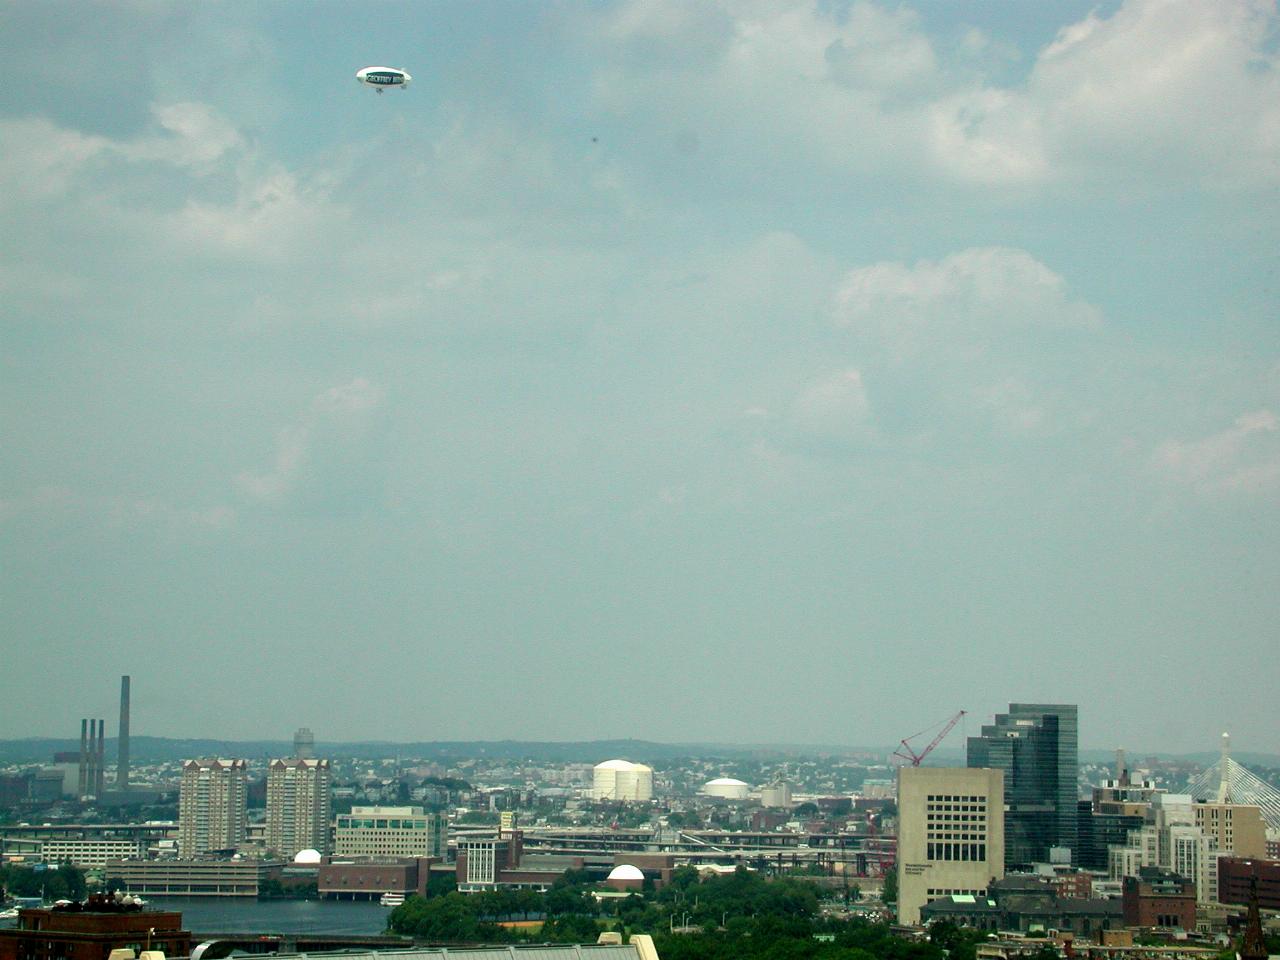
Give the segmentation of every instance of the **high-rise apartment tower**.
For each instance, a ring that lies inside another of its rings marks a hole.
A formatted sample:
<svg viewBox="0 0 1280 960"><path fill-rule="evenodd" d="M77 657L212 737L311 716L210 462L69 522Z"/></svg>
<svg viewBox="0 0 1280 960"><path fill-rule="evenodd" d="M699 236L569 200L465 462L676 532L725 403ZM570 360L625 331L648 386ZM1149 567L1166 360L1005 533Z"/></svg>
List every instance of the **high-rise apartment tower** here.
<svg viewBox="0 0 1280 960"><path fill-rule="evenodd" d="M1059 704L1010 704L1008 713L997 714L992 724L983 726L981 735L968 738L967 763L968 767L1000 769L1004 774L1005 830L1005 865L1010 868L1062 858L1077 863L1078 731L1077 705Z"/></svg>
<svg viewBox="0 0 1280 960"><path fill-rule="evenodd" d="M329 853L331 813L331 773L329 759L273 759L268 768L266 806L266 844L268 851L291 859L301 850L314 849L323 854Z"/></svg>
<svg viewBox="0 0 1280 960"><path fill-rule="evenodd" d="M179 811L179 857L194 858L212 851L234 848L244 841L246 825L247 763L242 759L204 759L188 761L184 764L180 784Z"/></svg>

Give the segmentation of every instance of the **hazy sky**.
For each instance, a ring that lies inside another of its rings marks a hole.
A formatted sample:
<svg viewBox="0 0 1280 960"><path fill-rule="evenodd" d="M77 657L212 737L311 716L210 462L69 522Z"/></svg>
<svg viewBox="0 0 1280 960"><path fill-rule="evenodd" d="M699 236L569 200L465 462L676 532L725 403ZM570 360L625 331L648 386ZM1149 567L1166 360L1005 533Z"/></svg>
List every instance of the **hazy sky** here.
<svg viewBox="0 0 1280 960"><path fill-rule="evenodd" d="M119 674L133 674L135 733L284 738L305 724L322 740L637 737L667 740L890 743L967 707L969 734L1012 699L1079 702L1082 746L1213 750L1223 729L1238 749L1280 752L1280 48L1277 5L1259 0L912 3L642 0L612 2L7 3L0 6L0 370L1 736L76 735L81 715L114 716ZM379 96L353 80L368 63L408 68L413 86Z"/></svg>

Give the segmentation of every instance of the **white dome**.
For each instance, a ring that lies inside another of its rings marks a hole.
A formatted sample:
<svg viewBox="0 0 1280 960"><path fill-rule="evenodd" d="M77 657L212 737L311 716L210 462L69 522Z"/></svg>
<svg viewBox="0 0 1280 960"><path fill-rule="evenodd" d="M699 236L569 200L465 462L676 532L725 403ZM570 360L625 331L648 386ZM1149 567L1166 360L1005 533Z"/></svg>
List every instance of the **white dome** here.
<svg viewBox="0 0 1280 960"><path fill-rule="evenodd" d="M620 864L611 871L607 878L609 880L643 880L644 876L641 870L635 866L630 864Z"/></svg>
<svg viewBox="0 0 1280 960"><path fill-rule="evenodd" d="M322 860L322 855L315 849L308 848L298 852L294 858L293 862L300 864L319 864Z"/></svg>
<svg viewBox="0 0 1280 960"><path fill-rule="evenodd" d="M597 764L593 769L598 770L631 771L635 765L625 760L619 759L613 759Z"/></svg>
<svg viewBox="0 0 1280 960"><path fill-rule="evenodd" d="M747 798L750 788L745 782L732 778L725 777L708 781L703 787L701 792L705 795L724 799L739 800Z"/></svg>

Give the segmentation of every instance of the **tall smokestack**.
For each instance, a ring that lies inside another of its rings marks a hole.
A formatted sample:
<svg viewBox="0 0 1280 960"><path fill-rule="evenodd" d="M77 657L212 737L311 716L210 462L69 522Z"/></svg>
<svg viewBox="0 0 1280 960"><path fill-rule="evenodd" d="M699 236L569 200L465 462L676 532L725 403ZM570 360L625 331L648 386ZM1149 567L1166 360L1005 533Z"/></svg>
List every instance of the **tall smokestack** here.
<svg viewBox="0 0 1280 960"><path fill-rule="evenodd" d="M87 791L88 739L88 720L82 717L81 724L81 733L80 754L78 776L78 798L85 795Z"/></svg>
<svg viewBox="0 0 1280 960"><path fill-rule="evenodd" d="M98 734L96 754L94 785L94 796L100 800L104 792L105 756L105 719L101 718L98 721Z"/></svg>
<svg viewBox="0 0 1280 960"><path fill-rule="evenodd" d="M130 710L130 676L126 675L121 677L120 710L118 733L118 756L116 786L118 790L124 791L128 789L129 772L129 732Z"/></svg>
<svg viewBox="0 0 1280 960"><path fill-rule="evenodd" d="M85 768L85 786L81 796L96 795L96 769L98 730L96 718L89 718L87 762Z"/></svg>

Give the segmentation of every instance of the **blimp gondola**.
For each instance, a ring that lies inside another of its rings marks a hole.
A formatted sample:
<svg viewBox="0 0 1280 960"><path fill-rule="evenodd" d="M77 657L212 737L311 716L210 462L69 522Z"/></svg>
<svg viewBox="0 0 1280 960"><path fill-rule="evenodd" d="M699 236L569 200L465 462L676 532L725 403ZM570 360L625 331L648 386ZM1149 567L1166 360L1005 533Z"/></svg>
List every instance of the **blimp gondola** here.
<svg viewBox="0 0 1280 960"><path fill-rule="evenodd" d="M355 76L358 83L372 87L380 94L384 88L393 87L398 87L402 89L408 86L412 79L411 75L403 69L383 66L367 66L357 71Z"/></svg>

